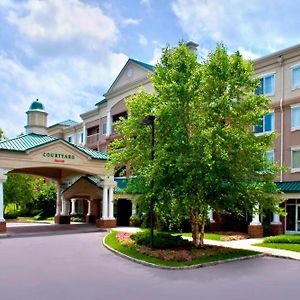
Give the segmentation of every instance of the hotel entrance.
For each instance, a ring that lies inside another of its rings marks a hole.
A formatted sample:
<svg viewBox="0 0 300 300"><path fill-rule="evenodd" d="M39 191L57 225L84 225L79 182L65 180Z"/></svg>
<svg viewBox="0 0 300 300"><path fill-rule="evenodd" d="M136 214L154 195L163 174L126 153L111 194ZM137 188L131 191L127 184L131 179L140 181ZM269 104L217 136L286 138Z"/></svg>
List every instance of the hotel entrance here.
<svg viewBox="0 0 300 300"><path fill-rule="evenodd" d="M290 199L286 201L286 210L287 214L286 219L286 233L299 233L300 235L300 199Z"/></svg>

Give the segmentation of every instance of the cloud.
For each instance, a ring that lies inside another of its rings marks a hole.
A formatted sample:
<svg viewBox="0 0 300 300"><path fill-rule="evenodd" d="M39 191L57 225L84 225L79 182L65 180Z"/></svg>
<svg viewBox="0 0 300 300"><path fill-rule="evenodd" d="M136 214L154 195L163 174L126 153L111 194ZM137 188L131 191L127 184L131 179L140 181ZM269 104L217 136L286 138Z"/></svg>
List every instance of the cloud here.
<svg viewBox="0 0 300 300"><path fill-rule="evenodd" d="M298 15L299 8L296 1L288 1L284 2L277 0L267 0L262 3L260 0L245 1L243 0L228 0L225 2L217 0L174 0L171 5L173 11L178 20L178 24L189 37L201 44L210 45L210 49L214 47L216 43L221 41L228 45L234 51L242 46L245 54L255 53L254 56L264 54L293 45L295 41L299 41L300 35L298 30L300 23ZM281 22L282 16L289 16L285 20L285 22Z"/></svg>
<svg viewBox="0 0 300 300"><path fill-rule="evenodd" d="M144 35L140 34L138 36L138 40L139 44L141 44L143 46L147 46L148 45L148 41L146 37Z"/></svg>
<svg viewBox="0 0 300 300"><path fill-rule="evenodd" d="M122 23L125 25L136 25L140 24L141 20L142 19L138 19L128 18L126 19L124 19Z"/></svg>
<svg viewBox="0 0 300 300"><path fill-rule="evenodd" d="M0 24L6 24L7 28L11 28L11 41L18 41L17 45L12 43L6 48L0 44L0 99L6 99L0 102L0 126L8 136L12 137L24 130L26 117L25 113L32 101L38 98L44 103L49 115L49 125L67 118L79 119L79 114L93 108L96 103L114 79L128 58L125 54L114 51L120 35L119 30L113 19L107 16L99 7L90 5L78 0L62 0L42 1L30 0L26 2L8 0L0 3L0 7L5 8L4 18L0 16Z"/></svg>
<svg viewBox="0 0 300 300"><path fill-rule="evenodd" d="M143 5L148 9L152 8L151 7L151 3L150 0L140 0L140 4Z"/></svg>
<svg viewBox="0 0 300 300"><path fill-rule="evenodd" d="M159 43L159 42L154 40L154 41L151 42L155 45L154 46L153 55L151 61L150 59L149 64L153 65L157 64L160 60L162 55L162 49L166 46Z"/></svg>

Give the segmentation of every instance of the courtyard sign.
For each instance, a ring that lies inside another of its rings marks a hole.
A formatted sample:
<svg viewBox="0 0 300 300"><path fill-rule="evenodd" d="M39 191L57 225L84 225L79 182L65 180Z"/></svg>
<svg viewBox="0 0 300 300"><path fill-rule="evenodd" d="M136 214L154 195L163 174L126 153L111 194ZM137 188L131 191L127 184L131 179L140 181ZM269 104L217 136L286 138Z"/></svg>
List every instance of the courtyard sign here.
<svg viewBox="0 0 300 300"><path fill-rule="evenodd" d="M58 153L44 152L43 155L43 157L48 158L53 158L57 159L54 161L60 162L64 162L63 158L64 159L68 159L72 160L75 159L75 156L71 154Z"/></svg>

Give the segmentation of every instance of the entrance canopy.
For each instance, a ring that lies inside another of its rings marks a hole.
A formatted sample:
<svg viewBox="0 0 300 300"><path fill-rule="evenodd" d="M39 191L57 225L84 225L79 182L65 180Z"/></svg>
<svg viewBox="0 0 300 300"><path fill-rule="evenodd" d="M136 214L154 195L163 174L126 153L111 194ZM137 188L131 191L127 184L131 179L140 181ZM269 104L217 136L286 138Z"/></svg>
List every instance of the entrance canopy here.
<svg viewBox="0 0 300 300"><path fill-rule="evenodd" d="M0 142L0 168L8 172L28 174L46 177L59 181L69 178L81 175L91 175L98 176L103 178L107 173L107 169L105 169L105 163L107 159L106 155L102 153L77 145L68 142L62 139L40 134L31 133L6 141Z"/></svg>

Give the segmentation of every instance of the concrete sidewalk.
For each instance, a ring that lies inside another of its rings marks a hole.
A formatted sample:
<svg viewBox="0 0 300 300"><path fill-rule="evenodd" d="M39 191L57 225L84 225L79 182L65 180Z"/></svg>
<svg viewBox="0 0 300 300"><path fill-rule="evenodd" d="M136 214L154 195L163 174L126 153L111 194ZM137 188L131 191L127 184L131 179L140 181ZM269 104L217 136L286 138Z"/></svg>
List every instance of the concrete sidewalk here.
<svg viewBox="0 0 300 300"><path fill-rule="evenodd" d="M215 245L239 249L251 250L261 252L265 254L277 257L288 258L298 260L300 260L300 252L297 252L279 249L268 248L264 247L254 246L254 244L260 243L262 242L264 238L261 238L257 239L247 239L236 241L228 241L228 242L209 240L205 239L205 243L213 245Z"/></svg>

